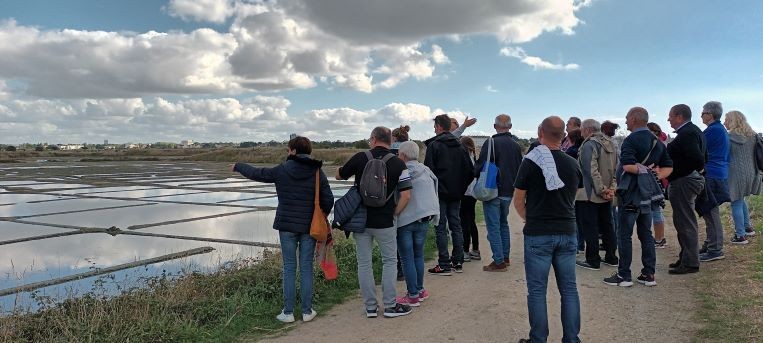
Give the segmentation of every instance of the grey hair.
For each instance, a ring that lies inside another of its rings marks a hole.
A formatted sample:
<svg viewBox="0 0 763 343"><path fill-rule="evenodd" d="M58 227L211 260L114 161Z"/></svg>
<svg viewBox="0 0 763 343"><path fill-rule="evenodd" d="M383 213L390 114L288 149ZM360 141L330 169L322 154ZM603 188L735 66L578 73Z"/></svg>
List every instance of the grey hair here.
<svg viewBox="0 0 763 343"><path fill-rule="evenodd" d="M418 144L412 141L407 141L400 144L398 148L398 154L405 156L409 160L418 160L420 150Z"/></svg>
<svg viewBox="0 0 763 343"><path fill-rule="evenodd" d="M716 101L711 101L706 103L703 107L703 113L709 113L713 115L714 120L720 120L723 111L721 102Z"/></svg>
<svg viewBox="0 0 763 343"><path fill-rule="evenodd" d="M639 123L647 124L649 121L649 116L647 110L642 107L632 107L628 112L626 116L630 115L634 117Z"/></svg>
<svg viewBox="0 0 763 343"><path fill-rule="evenodd" d="M583 121L581 126L581 130L589 129L593 132L600 132L601 130L601 124L597 121L593 119L587 119Z"/></svg>
<svg viewBox="0 0 763 343"><path fill-rule="evenodd" d="M512 127L511 118L509 115L503 114L499 114L501 115L496 116L494 124L499 128L505 129L509 129Z"/></svg>
<svg viewBox="0 0 763 343"><path fill-rule="evenodd" d="M378 126L373 129L371 133L371 136L375 138L381 142L388 144L391 144L392 142L391 130L389 128L382 126Z"/></svg>

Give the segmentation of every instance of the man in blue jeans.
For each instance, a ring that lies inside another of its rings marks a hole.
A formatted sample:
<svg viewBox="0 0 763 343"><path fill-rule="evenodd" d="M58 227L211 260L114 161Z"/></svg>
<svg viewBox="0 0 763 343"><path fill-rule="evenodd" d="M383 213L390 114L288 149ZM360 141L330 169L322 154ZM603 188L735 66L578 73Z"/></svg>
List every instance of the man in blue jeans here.
<svg viewBox="0 0 763 343"><path fill-rule="evenodd" d="M580 342L579 335L581 323L579 295L577 291L575 269L577 242L575 208L575 198L577 191L581 186L582 175L578 162L559 149L564 133L564 122L560 117L553 116L544 119L538 133L541 144L526 155L519 168L514 186L514 204L517 212L525 221L524 232L524 249L525 269L528 292L527 298L530 327L530 338L518 342L546 343L549 332L546 296L550 269L552 265L561 297L561 318L563 330L562 342Z"/></svg>
<svg viewBox="0 0 763 343"><path fill-rule="evenodd" d="M479 158L475 165L475 175L479 175L486 161L494 162L499 169L498 184L498 197L489 201L483 201L483 208L487 231L487 237L491 248L493 261L488 265L483 267L483 271L496 272L505 272L510 264L510 235L508 221L509 209L514 190L514 182L519 166L522 161L522 155L521 148L516 141L514 136L508 131L512 128L511 117L505 114L500 114L495 118L494 127L497 133L492 136L493 145L491 156L487 156L488 145L489 141L482 145Z"/></svg>

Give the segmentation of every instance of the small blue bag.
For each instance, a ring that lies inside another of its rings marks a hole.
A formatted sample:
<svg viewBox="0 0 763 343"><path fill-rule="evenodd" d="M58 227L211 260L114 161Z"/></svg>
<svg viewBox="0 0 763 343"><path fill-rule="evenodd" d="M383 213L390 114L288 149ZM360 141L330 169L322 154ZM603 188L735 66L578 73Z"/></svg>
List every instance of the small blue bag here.
<svg viewBox="0 0 763 343"><path fill-rule="evenodd" d="M486 143L488 145L488 149L483 167L473 189L473 195L475 199L483 201L489 201L495 199L498 195L498 188L497 181L499 169L491 159L494 161L495 156L493 139L491 136Z"/></svg>

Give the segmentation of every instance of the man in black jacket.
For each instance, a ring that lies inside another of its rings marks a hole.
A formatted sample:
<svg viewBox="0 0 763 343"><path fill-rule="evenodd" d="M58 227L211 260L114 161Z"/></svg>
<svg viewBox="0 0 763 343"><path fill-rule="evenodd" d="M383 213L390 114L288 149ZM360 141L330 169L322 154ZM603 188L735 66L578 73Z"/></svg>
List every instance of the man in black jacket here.
<svg viewBox="0 0 763 343"><path fill-rule="evenodd" d="M438 265L428 270L430 274L439 275L451 275L451 269L461 273L463 260L463 240L462 229L459 215L460 209L460 200L466 189L473 178L471 162L467 151L456 137L449 132L451 126L450 119L445 113L437 116L434 121L435 136L424 142L427 146L424 164L432 170L438 179L438 193L440 209L440 220L436 228L436 241L438 249ZM448 247L447 224L451 232L453 246L452 259L449 254Z"/></svg>
<svg viewBox="0 0 763 343"><path fill-rule="evenodd" d="M695 213L695 203L699 194L703 191L705 184L703 177L698 173L705 169L706 143L704 134L696 125L691 122L691 109L686 104L680 104L672 107L669 113L668 120L677 134L676 138L668 144L667 149L674 163L673 173L668 177L670 183L668 191L669 197L673 210L673 222L678 235L679 244L681 248L678 261L669 265L669 274L680 274L695 273L699 271L698 225Z"/></svg>
<svg viewBox="0 0 763 343"><path fill-rule="evenodd" d="M509 130L512 128L511 117L502 113L495 118L494 127L497 133L492 136L493 146L492 156L487 156L489 140L482 145L479 158L475 166L475 175L479 174L487 160L494 162L499 169L498 182L498 197L489 201L483 201L483 208L485 220L487 227L487 237L491 247L493 262L483 267L483 271L506 271L506 267L510 264L510 235L508 222L509 208L514 192L514 182L520 165L522 161L522 150Z"/></svg>

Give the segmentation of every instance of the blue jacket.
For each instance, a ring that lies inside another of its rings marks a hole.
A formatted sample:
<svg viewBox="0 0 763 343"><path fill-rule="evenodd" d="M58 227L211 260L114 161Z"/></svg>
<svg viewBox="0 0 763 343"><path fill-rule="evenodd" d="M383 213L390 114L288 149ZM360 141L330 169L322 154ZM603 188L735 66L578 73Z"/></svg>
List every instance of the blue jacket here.
<svg viewBox="0 0 763 343"><path fill-rule="evenodd" d="M335 202L335 209L332 221L332 227L338 229L345 231L346 236L351 232L361 233L365 231L367 216L366 208L362 203L362 199L357 186L352 186L345 195Z"/></svg>
<svg viewBox="0 0 763 343"><path fill-rule="evenodd" d="M708 178L724 180L728 178L730 155L730 142L727 131L721 123L716 120L707 127L704 131L707 147L707 160L705 166L705 176Z"/></svg>
<svg viewBox="0 0 763 343"><path fill-rule="evenodd" d="M256 181L275 184L278 199L278 203L273 228L277 230L298 233L309 233L314 209L315 185L315 179L316 171L322 167L322 161L312 159L307 155L290 155L284 163L272 168L258 168L242 163L235 163L234 170L246 177ZM324 213L328 215L333 207L333 196L326 176L321 169L320 175L319 204Z"/></svg>
<svg viewBox="0 0 763 343"><path fill-rule="evenodd" d="M639 174L634 174L623 172L619 178L618 187L616 191L619 201L619 207L633 206L638 207L642 214L649 213L658 206L664 207L664 194L662 189L655 176L650 172L644 166L640 166Z"/></svg>

